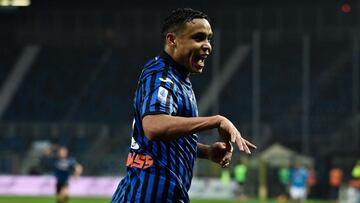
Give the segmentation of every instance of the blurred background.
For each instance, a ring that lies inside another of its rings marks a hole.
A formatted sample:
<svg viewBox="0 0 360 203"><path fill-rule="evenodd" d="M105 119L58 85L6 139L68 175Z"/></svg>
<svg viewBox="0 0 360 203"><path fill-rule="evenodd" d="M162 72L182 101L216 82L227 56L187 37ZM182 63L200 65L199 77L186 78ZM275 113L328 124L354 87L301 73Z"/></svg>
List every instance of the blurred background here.
<svg viewBox="0 0 360 203"><path fill-rule="evenodd" d="M210 16L214 35L212 42L213 52L202 75L193 75L191 79L197 99L200 115L220 114L226 116L238 126L243 135L259 147L251 156L236 154L228 170L232 179L234 166L241 161L248 167L246 190L247 195L254 197L261 196L276 197L279 184L277 171L282 167L289 167L294 160L299 160L316 172L316 181L312 189L312 198L329 198L329 170L336 165L342 169L344 185L352 179L351 172L360 156L359 45L360 2L347 0L280 1L238 1L234 0L212 1L176 1L172 0L144 1L139 0L125 1L108 0L98 1L0 0L0 175L35 175L52 174L50 170L42 165L43 152L53 145L66 145L69 151L84 167L84 177L120 176L126 173L125 162L131 137L132 99L143 64L162 50L161 29L163 19L176 7L190 7L204 11ZM219 178L224 174L220 167L200 159L196 164L195 173L196 178ZM200 134L201 142L210 143L217 139L216 130Z"/></svg>

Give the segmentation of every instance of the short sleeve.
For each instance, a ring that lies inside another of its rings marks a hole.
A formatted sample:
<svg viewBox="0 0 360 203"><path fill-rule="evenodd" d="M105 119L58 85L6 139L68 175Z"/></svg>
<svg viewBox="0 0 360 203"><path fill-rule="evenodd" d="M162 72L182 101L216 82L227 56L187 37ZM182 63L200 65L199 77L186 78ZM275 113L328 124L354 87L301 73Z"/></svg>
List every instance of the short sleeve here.
<svg viewBox="0 0 360 203"><path fill-rule="evenodd" d="M76 165L78 164L75 158L71 157L70 159L69 157L69 164L71 168L71 170L74 170Z"/></svg>
<svg viewBox="0 0 360 203"><path fill-rule="evenodd" d="M168 78L165 79L161 77L156 77L156 75L149 78L144 84L144 96L142 102L140 113L142 118L147 115L164 114L173 115L177 110L177 105L176 98L174 92L174 82Z"/></svg>

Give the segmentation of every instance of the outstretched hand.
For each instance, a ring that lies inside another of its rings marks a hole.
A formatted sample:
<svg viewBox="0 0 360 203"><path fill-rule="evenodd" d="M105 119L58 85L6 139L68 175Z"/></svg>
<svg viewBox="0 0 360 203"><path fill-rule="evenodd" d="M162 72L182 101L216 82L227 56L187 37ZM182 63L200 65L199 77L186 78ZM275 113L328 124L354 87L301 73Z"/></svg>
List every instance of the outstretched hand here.
<svg viewBox="0 0 360 203"><path fill-rule="evenodd" d="M243 138L242 137L240 133L237 129L232 123L231 121L224 117L221 117L224 119L222 119L218 128L219 135L221 139L222 140L226 142L236 143L240 151L243 151L248 154L252 154L251 153L250 149L256 149L256 146L247 140Z"/></svg>
<svg viewBox="0 0 360 203"><path fill-rule="evenodd" d="M231 160L233 149L231 142L216 142L210 146L209 157L210 160L216 163L217 163L223 167L227 167L229 164Z"/></svg>
<svg viewBox="0 0 360 203"><path fill-rule="evenodd" d="M75 167L73 177L76 179L78 179L81 175L83 171L83 168L81 164L76 164Z"/></svg>

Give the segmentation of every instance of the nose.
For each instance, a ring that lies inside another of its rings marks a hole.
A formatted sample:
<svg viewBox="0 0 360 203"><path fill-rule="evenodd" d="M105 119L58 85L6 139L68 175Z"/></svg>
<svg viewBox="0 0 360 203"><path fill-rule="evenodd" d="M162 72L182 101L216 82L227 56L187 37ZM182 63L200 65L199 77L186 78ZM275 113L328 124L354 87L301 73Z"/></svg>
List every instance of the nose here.
<svg viewBox="0 0 360 203"><path fill-rule="evenodd" d="M204 43L203 43L202 47L203 51L207 54L210 54L212 50L212 47L209 41L208 41Z"/></svg>

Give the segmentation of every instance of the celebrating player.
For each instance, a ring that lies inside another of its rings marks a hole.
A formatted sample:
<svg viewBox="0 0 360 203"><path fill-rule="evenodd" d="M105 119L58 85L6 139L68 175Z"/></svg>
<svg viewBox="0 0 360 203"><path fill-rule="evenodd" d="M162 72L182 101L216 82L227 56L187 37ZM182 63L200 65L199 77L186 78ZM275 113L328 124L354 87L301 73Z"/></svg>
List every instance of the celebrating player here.
<svg viewBox="0 0 360 203"><path fill-rule="evenodd" d="M56 199L57 203L67 203L69 202L68 181L71 174L72 174L76 177L80 176L82 172L82 167L79 163L78 164L74 158L68 157L68 152L67 148L62 146L57 149L57 157L55 157L54 166L54 171L56 179Z"/></svg>
<svg viewBox="0 0 360 203"><path fill-rule="evenodd" d="M202 72L207 58L212 50L210 42L213 34L207 15L199 11L187 8L175 10L165 19L162 30L162 35L164 42L164 51L158 56L147 62L140 76L134 100L134 107L135 111L132 134L132 141L127 162L127 175L120 182L112 198L112 203L135 202L189 202L188 192L193 174L193 168L196 157L208 159L217 163L224 167L228 166L231 159L233 149L232 143L236 144L240 151L250 154L250 150L257 147L243 138L235 126L225 117L218 115L207 117L199 117L195 98L189 78L190 74ZM209 145L198 143L198 137L195 133L217 127L219 134L219 142Z"/></svg>

